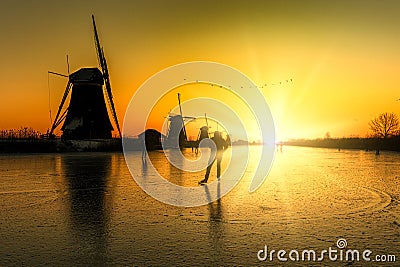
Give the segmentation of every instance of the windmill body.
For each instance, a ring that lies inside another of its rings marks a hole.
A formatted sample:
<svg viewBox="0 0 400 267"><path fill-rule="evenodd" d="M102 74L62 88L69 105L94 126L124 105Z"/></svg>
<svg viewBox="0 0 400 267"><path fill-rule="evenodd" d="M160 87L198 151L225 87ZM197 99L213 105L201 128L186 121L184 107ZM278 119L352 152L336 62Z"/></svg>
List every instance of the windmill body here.
<svg viewBox="0 0 400 267"><path fill-rule="evenodd" d="M61 129L63 131L62 138L71 140L78 139L107 139L112 137L112 132L113 128L108 114L102 87L104 83L103 76L98 68L83 68L70 75L69 79L72 84L71 97L64 123Z"/></svg>
<svg viewBox="0 0 400 267"><path fill-rule="evenodd" d="M208 126L204 126L200 128L199 136L197 141L199 142L204 139L207 138L209 138L209 128Z"/></svg>
<svg viewBox="0 0 400 267"><path fill-rule="evenodd" d="M170 115L169 120L169 126L166 137L165 142L165 146L171 148L178 148L183 146L186 141L186 137L184 129L184 124L183 117L180 115Z"/></svg>

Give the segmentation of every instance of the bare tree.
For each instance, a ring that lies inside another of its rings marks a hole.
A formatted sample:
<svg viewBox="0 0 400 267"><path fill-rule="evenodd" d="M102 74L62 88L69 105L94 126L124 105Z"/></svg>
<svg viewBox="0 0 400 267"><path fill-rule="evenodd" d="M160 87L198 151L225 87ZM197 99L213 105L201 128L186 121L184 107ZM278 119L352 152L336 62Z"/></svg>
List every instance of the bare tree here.
<svg viewBox="0 0 400 267"><path fill-rule="evenodd" d="M326 132L325 137L325 139L331 139L331 134L328 130L328 132Z"/></svg>
<svg viewBox="0 0 400 267"><path fill-rule="evenodd" d="M396 135L399 133L399 120L397 116L393 113L386 113L388 112L380 114L380 115L369 122L370 129L371 129L376 137L385 138Z"/></svg>

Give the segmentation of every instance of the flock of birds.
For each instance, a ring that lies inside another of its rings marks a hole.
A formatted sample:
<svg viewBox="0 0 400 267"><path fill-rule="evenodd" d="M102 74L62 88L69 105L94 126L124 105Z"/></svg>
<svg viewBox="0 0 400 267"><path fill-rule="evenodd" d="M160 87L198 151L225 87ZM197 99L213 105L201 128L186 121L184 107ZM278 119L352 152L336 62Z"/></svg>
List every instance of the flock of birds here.
<svg viewBox="0 0 400 267"><path fill-rule="evenodd" d="M289 79L284 80L277 82L271 83L267 83L260 85L256 85L257 88L261 89L268 86L273 86L285 84L293 82L293 79L291 78ZM212 86L217 86L221 88L225 87L224 86L216 84L211 82L203 81L196 80L196 83L200 83L199 82L204 84L208 84ZM229 86L228 84L227 88L231 88L230 84ZM187 81L187 79L185 78L182 80ZM244 86L241 86L241 88L244 88ZM251 85L250 88L252 87Z"/></svg>

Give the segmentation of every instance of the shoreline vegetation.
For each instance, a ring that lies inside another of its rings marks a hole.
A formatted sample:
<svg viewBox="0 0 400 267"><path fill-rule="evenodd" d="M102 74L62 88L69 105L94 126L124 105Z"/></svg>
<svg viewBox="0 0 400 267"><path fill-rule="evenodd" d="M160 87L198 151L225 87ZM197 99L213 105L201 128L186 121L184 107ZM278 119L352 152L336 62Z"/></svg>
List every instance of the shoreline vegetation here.
<svg viewBox="0 0 400 267"><path fill-rule="evenodd" d="M121 139L117 138L112 139L92 140L64 140L58 139L50 140L35 138L21 139L23 138L6 139L0 138L0 153L52 153L75 152L89 151L94 152L122 152L122 144ZM345 149L352 149L370 151L391 151L400 152L400 136L385 138L358 138L353 137L349 138L329 138L307 139L294 139L278 143L277 146L299 146L304 147L327 148L340 150ZM232 142L232 146L249 145L262 145L261 143L249 142L242 140ZM139 144L139 138L127 138L132 142ZM140 150L139 145L135 145L136 149L132 150Z"/></svg>
<svg viewBox="0 0 400 267"><path fill-rule="evenodd" d="M92 151L107 152L122 151L122 146L121 139L117 138L105 139L75 140L64 140L60 138L49 138L49 133L43 134L36 130L30 127L22 127L18 129L0 130L0 153L51 153L74 152Z"/></svg>
<svg viewBox="0 0 400 267"><path fill-rule="evenodd" d="M379 138L370 137L366 138L353 137L347 138L330 138L308 139L295 139L283 142L282 143L283 145L292 146L315 147L320 148L345 149L355 149L369 151L393 151L400 152L400 136L393 136L395 137Z"/></svg>
<svg viewBox="0 0 400 267"><path fill-rule="evenodd" d="M75 140L64 140L59 138L49 139L47 134L42 134L30 127L22 127L18 129L4 130L0 130L0 153L51 153L74 152L88 151L99 152L122 152L122 142L121 138L103 139ZM338 149L355 149L369 151L376 151L377 155L381 151L393 151L400 152L400 135L385 137L354 137L332 138L328 136L324 138L310 139L293 139L278 143L277 146L295 146ZM157 140L151 138L153 135L146 134L146 146L148 150L161 149L161 134L157 135ZM138 136L137 138L125 137L124 142L129 144L130 150L141 150L143 146L143 141ZM245 140L237 140L232 142L232 146L249 145L263 145L258 142L249 142ZM188 145L192 145L193 141L188 141Z"/></svg>
<svg viewBox="0 0 400 267"><path fill-rule="evenodd" d="M131 137L104 139L67 140L59 137L53 136L50 138L48 132L43 134L30 127L21 127L18 129L0 130L0 154L9 153L53 153L76 152L123 152L122 142L124 142L126 151L141 151L143 148L143 138L145 133L147 151L148 150L162 150L161 140L166 137L159 132L153 129L149 129L135 137ZM250 142L243 140L239 140L232 142L232 145L257 145L261 143ZM196 141L187 141L185 147L190 148L196 146Z"/></svg>
<svg viewBox="0 0 400 267"><path fill-rule="evenodd" d="M75 152L122 152L122 140L118 138L108 139L75 140L63 140L59 138L53 139L47 139L39 138L39 134L36 138L0 138L0 153L52 153ZM127 145L126 149L129 151L140 151L143 146L143 141L139 138L130 138L124 138L125 145ZM244 140L233 141L232 146L249 145L261 145L261 143L252 142L248 142ZM148 142L150 143L146 143L147 150L162 150L161 144L154 146L154 143ZM193 141L188 141L188 146L193 145Z"/></svg>
<svg viewBox="0 0 400 267"><path fill-rule="evenodd" d="M380 114L368 123L372 136L362 138L358 137L342 138L331 138L330 134L328 131L324 139L294 139L281 143L284 145L310 147L329 148L341 150L342 149L356 149L368 151L375 151L376 155L379 155L380 151L393 151L400 152L400 121L397 115L392 112L385 112Z"/></svg>

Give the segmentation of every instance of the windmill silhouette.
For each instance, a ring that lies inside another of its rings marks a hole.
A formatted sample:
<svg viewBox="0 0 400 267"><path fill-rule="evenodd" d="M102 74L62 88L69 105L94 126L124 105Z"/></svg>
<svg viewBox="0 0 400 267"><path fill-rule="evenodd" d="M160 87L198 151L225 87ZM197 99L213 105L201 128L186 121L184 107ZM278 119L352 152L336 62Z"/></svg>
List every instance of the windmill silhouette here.
<svg viewBox="0 0 400 267"><path fill-rule="evenodd" d="M92 18L94 33L95 45L98 59L101 70L97 67L91 68L82 68L75 72L68 75L68 82L55 118L48 136L54 136L54 130L63 122L64 122L61 128L62 132L62 138L72 140L97 139L108 139L112 137L113 128L107 110L105 99L107 100L112 117L120 137L122 137L113 100L107 64L103 49L100 44L94 17L92 14ZM69 106L61 113L70 91L72 91ZM106 86L103 92L103 85Z"/></svg>
<svg viewBox="0 0 400 267"><path fill-rule="evenodd" d="M206 123L206 125L202 126L199 130L199 132L197 138L197 139L194 144L194 149L196 154L198 154L199 146L201 140L208 138L210 138L209 128L210 130L211 126L209 126L207 116L205 112L204 116Z"/></svg>
<svg viewBox="0 0 400 267"><path fill-rule="evenodd" d="M187 146L188 141L185 124L185 120L190 119L195 119L194 117L184 116L183 115L181 104L180 93L178 93L178 102L180 114L179 115L173 114L169 114L168 118L169 124L166 136L164 140L164 147L169 148L181 148Z"/></svg>

